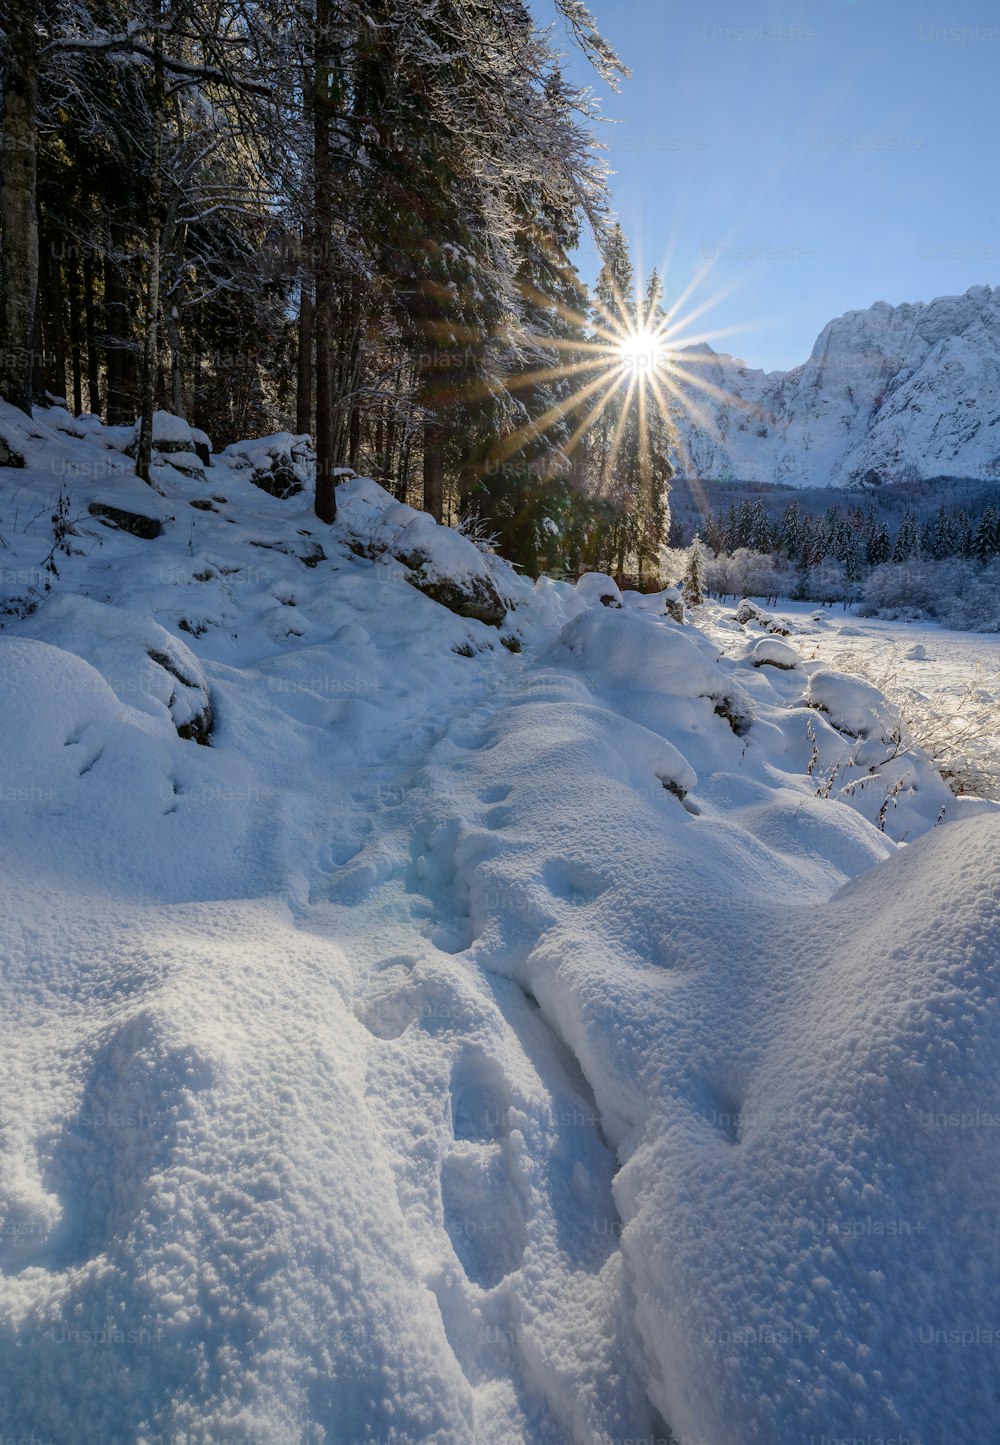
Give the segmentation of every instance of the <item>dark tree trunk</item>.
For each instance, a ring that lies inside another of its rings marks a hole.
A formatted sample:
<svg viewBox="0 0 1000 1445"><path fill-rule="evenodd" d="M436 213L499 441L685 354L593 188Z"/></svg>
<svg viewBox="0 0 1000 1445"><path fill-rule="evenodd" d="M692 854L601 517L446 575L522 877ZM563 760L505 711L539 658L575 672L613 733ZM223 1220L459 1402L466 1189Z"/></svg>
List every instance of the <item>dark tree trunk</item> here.
<svg viewBox="0 0 1000 1445"><path fill-rule="evenodd" d="M313 429L313 301L310 280L304 277L301 286L298 326L296 414L296 429L299 434L311 434Z"/></svg>
<svg viewBox="0 0 1000 1445"><path fill-rule="evenodd" d="M39 224L39 242L38 303L41 310L45 357L45 389L50 396L66 399L67 353L61 261L54 234L44 214Z"/></svg>
<svg viewBox="0 0 1000 1445"><path fill-rule="evenodd" d="M136 461L136 474L147 483L152 484L151 470L153 443L153 420L156 407L159 365L159 328L161 225L160 207L161 197L161 147L164 101L164 77L161 34L158 29L154 38L154 67L153 80L150 190L147 229L147 263L146 296L143 337L142 389L139 438Z"/></svg>
<svg viewBox="0 0 1000 1445"><path fill-rule="evenodd" d="M30 355L30 392L32 396L40 396L44 391L46 387L44 341L42 321L42 306L36 305L35 311L32 344Z"/></svg>
<svg viewBox="0 0 1000 1445"><path fill-rule="evenodd" d="M439 522L443 522L444 476L444 463L443 452L444 436L443 429L435 418L428 416L424 420L423 443L423 509L428 512Z"/></svg>
<svg viewBox="0 0 1000 1445"><path fill-rule="evenodd" d="M360 451L361 433L361 408L356 400L352 403L350 415L349 443L348 464L352 470L356 470Z"/></svg>
<svg viewBox="0 0 1000 1445"><path fill-rule="evenodd" d="M38 0L15 0L7 8L7 54L3 77L3 184L0 188L0 224L4 241L0 259L0 396L30 414L38 271L38 238L36 204L38 54L36 36Z"/></svg>
<svg viewBox="0 0 1000 1445"><path fill-rule="evenodd" d="M361 423L361 402L360 395L363 359L362 330L362 289L360 281L355 277L351 290L351 336L350 357L346 382L344 404L347 410L346 421L346 437L349 467L355 469L360 445Z"/></svg>
<svg viewBox="0 0 1000 1445"><path fill-rule="evenodd" d="M331 143L330 122L335 103L332 59L331 0L316 0L314 88L313 92L314 154L313 199L315 282L314 322L316 347L315 377L316 393L316 423L315 427L316 469L315 513L323 522L332 523L336 516L335 476L334 357L334 273L332 251L334 212L334 158Z"/></svg>
<svg viewBox="0 0 1000 1445"><path fill-rule="evenodd" d="M98 331L94 260L92 252L88 249L84 252L83 263L83 278L88 390L88 405L91 412L97 415L101 415L100 378L100 360L97 336Z"/></svg>
<svg viewBox="0 0 1000 1445"><path fill-rule="evenodd" d="M176 308L170 307L167 312L165 322L170 348L170 383L171 405L174 414L184 419L188 416L183 378L183 338L179 318L176 313Z"/></svg>
<svg viewBox="0 0 1000 1445"><path fill-rule="evenodd" d="M83 412L82 332L82 309L79 256L75 248L67 269L69 300L70 337L73 389L74 414L78 416Z"/></svg>
<svg viewBox="0 0 1000 1445"><path fill-rule="evenodd" d="M123 425L135 420L134 392L130 384L132 335L130 322L129 295L125 269L126 236L122 227L114 226L111 231L111 248L104 265L104 279L106 326L108 342L106 358L107 386L107 417L109 425Z"/></svg>

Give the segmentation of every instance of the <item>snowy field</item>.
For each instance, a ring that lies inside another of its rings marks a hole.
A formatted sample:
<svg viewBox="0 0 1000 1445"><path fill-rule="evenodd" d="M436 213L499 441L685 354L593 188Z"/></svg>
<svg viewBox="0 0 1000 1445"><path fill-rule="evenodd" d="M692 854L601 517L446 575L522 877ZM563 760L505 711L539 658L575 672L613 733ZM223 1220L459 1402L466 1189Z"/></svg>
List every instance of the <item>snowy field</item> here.
<svg viewBox="0 0 1000 1445"><path fill-rule="evenodd" d="M784 601L764 610L787 630L803 659L822 660L841 670L856 673L876 683L899 706L909 730L962 791L1000 799L1000 638L994 633L954 631L930 622L887 621L857 616L852 611Z"/></svg>
<svg viewBox="0 0 1000 1445"><path fill-rule="evenodd" d="M25 462L0 488L6 624L0 633L0 1434L49 1441L791 1444L840 1438L982 1443L994 1433L1000 1385L996 1181L1000 1170L1000 814L994 804L953 797L927 758L904 742L894 704L812 645L847 651L846 618L783 638L716 607L695 626L664 616L664 598L620 597L612 582L528 585L470 544L356 479L339 487L340 518L332 530L311 516L308 495L268 496L250 481L269 449L298 466L290 438L227 451L204 474L190 452L156 466L156 495L129 477L128 434L40 412L32 426L0 407L0 433ZM499 629L448 610L416 585L506 601ZM143 512L156 536L122 532L91 505Z"/></svg>

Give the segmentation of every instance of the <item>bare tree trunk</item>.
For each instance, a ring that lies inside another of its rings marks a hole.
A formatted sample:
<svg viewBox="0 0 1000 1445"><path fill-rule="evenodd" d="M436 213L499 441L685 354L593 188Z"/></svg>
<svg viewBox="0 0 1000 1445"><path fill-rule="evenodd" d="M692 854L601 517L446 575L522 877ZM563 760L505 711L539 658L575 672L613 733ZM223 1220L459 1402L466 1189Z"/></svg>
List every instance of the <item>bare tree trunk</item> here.
<svg viewBox="0 0 1000 1445"><path fill-rule="evenodd" d="M67 270L69 298L70 338L73 387L74 414L79 416L83 411L82 337L81 314L82 309L79 254L75 248Z"/></svg>
<svg viewBox="0 0 1000 1445"><path fill-rule="evenodd" d="M68 356L63 278L61 258L53 251L49 262L50 316L52 331L52 349L54 353L54 365L52 394L65 400L68 394L67 381Z"/></svg>
<svg viewBox="0 0 1000 1445"><path fill-rule="evenodd" d="M401 447L401 457L397 483L393 493L399 501L409 502L410 474L413 444L416 427L415 414L415 404L411 394L411 399L403 429L403 439Z"/></svg>
<svg viewBox="0 0 1000 1445"><path fill-rule="evenodd" d="M315 380L316 384L316 476L315 513L323 522L332 523L336 516L335 476L334 359L334 276L332 254L334 210L334 161L331 144L330 119L334 104L331 41L331 0L316 0L315 23L315 56L313 97L314 147L313 207L315 264L315 301L314 320L316 344Z"/></svg>
<svg viewBox="0 0 1000 1445"><path fill-rule="evenodd" d="M123 425L135 419L134 397L128 379L129 371L128 358L132 336L129 306L129 293L124 266L126 236L121 226L112 226L111 231L111 246L104 263L104 280L106 327L108 342L106 353L107 387L107 417L109 425Z"/></svg>
<svg viewBox="0 0 1000 1445"><path fill-rule="evenodd" d="M67 366L68 358L66 334L64 294L61 257L54 241L54 234L47 217L43 212L39 219L39 240L38 307L41 313L43 335L45 339L45 389L50 396L67 400Z"/></svg>
<svg viewBox="0 0 1000 1445"><path fill-rule="evenodd" d="M439 522L443 521L444 474L443 455L444 430L437 420L427 415L424 422L423 439L423 509L428 512Z"/></svg>
<svg viewBox="0 0 1000 1445"><path fill-rule="evenodd" d="M88 248L83 256L83 279L88 391L88 405L90 412L97 415L101 415L100 380L100 361L97 337L97 312L95 290L95 276L94 257Z"/></svg>
<svg viewBox="0 0 1000 1445"><path fill-rule="evenodd" d="M187 408L185 398L183 379L183 346L182 335L176 308L169 307L165 321L170 349L171 408L176 416L187 419Z"/></svg>
<svg viewBox="0 0 1000 1445"><path fill-rule="evenodd" d="M0 261L0 396L30 414L32 381L32 359L38 278L38 240L36 202L37 161L36 157L38 60L36 36L38 0L18 0L7 8L7 55L3 78L3 184L0 188L0 224L4 241Z"/></svg>
<svg viewBox="0 0 1000 1445"><path fill-rule="evenodd" d="M311 279L304 276L301 283L298 326L297 381L296 406L296 430L300 435L311 434L313 427L313 301L311 289Z"/></svg>
<svg viewBox="0 0 1000 1445"><path fill-rule="evenodd" d="M46 388L46 378L45 367L47 363L42 322L42 307L36 303L30 363L31 378L30 391L32 396L40 396Z"/></svg>
<svg viewBox="0 0 1000 1445"><path fill-rule="evenodd" d="M363 303L361 283L356 277L352 285L352 332L346 396L347 416L346 420L348 465L352 469L356 468L360 443L361 421L361 406L360 395L363 361L362 328L362 309Z"/></svg>
<svg viewBox="0 0 1000 1445"><path fill-rule="evenodd" d="M39 221L38 254L38 266L36 284L35 330L39 344L36 348L33 394L39 396L52 392L55 386L55 355L52 343L51 294L49 274L51 261L45 240L44 227Z"/></svg>
<svg viewBox="0 0 1000 1445"><path fill-rule="evenodd" d="M143 340L143 360L139 442L136 461L136 474L150 485L153 442L153 420L156 407L159 362L158 347L158 315L160 300L161 202L161 146L164 103L164 75L162 53L162 36L158 28L154 38L154 77L153 81L150 190L147 232L147 282Z"/></svg>

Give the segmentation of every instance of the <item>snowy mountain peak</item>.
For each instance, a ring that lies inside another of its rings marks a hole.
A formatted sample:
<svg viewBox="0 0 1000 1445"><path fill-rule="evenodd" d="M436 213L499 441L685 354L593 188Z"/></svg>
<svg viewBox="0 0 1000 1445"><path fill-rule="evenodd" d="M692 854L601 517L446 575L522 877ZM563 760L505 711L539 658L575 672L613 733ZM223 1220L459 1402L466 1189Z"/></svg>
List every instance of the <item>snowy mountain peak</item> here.
<svg viewBox="0 0 1000 1445"><path fill-rule="evenodd" d="M678 471L685 477L774 482L806 486L868 484L955 475L986 480L1000 477L1000 288L976 284L963 294L893 306L881 300L864 310L849 311L824 326L806 363L789 371L766 373L704 345L680 350L681 386L691 398L692 410L679 419Z"/></svg>

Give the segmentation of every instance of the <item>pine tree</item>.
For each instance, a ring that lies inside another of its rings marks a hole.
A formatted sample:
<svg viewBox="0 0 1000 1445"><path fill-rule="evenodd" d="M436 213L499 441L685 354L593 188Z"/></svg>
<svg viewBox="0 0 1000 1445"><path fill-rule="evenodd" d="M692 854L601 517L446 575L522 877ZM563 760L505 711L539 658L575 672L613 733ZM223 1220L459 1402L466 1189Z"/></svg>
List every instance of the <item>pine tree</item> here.
<svg viewBox="0 0 1000 1445"><path fill-rule="evenodd" d="M967 512L961 508L953 519L953 534L955 555L965 558L972 556L973 548L973 533Z"/></svg>
<svg viewBox="0 0 1000 1445"><path fill-rule="evenodd" d="M973 542L973 556L978 563L985 565L1000 552L1000 517L991 504L985 510L975 531Z"/></svg>
<svg viewBox="0 0 1000 1445"><path fill-rule="evenodd" d="M753 504L747 544L751 549L760 553L767 553L771 551L773 541L771 524L762 502L759 499Z"/></svg>
<svg viewBox="0 0 1000 1445"><path fill-rule="evenodd" d="M594 290L593 313L595 328L591 339L594 346L613 346L608 337L627 335L634 313L634 294L635 276L627 242L620 223L616 223L604 250L602 265ZM612 471L622 447L632 451L632 437L626 442L624 431L627 420L624 415L626 398L618 377L612 377L599 398L600 412L592 428L592 455L597 472L598 485L602 493L620 501L625 489L616 488Z"/></svg>
<svg viewBox="0 0 1000 1445"><path fill-rule="evenodd" d="M909 561L919 555L920 545L920 531L917 517L912 511L908 511L901 521L893 547L892 556L892 561L898 563Z"/></svg>
<svg viewBox="0 0 1000 1445"><path fill-rule="evenodd" d="M658 579L661 551L667 540L670 526L669 493L673 470L670 453L674 440L673 428L665 408L665 394L655 374L655 366L651 366L647 374L638 378L637 397L640 450L637 499L637 563L640 588L650 573ZM667 320L662 304L662 284L655 267L646 283L641 314L637 319L644 330L654 335L660 333Z"/></svg>
<svg viewBox="0 0 1000 1445"><path fill-rule="evenodd" d="M886 563L890 560L892 549L888 528L884 522L880 522L874 527L866 547L865 560L869 566L876 566Z"/></svg>
<svg viewBox="0 0 1000 1445"><path fill-rule="evenodd" d="M696 535L689 550L682 584L685 601L690 608L701 606L704 601L705 581L705 555L700 536Z"/></svg>
<svg viewBox="0 0 1000 1445"><path fill-rule="evenodd" d="M776 549L786 558L791 561L795 559L800 549L802 536L802 519L799 504L794 497L787 505L780 521L774 541Z"/></svg>
<svg viewBox="0 0 1000 1445"><path fill-rule="evenodd" d="M952 523L946 506L942 503L934 517L928 520L923 529L922 536L922 551L933 560L943 560L953 555L955 548L952 532Z"/></svg>

